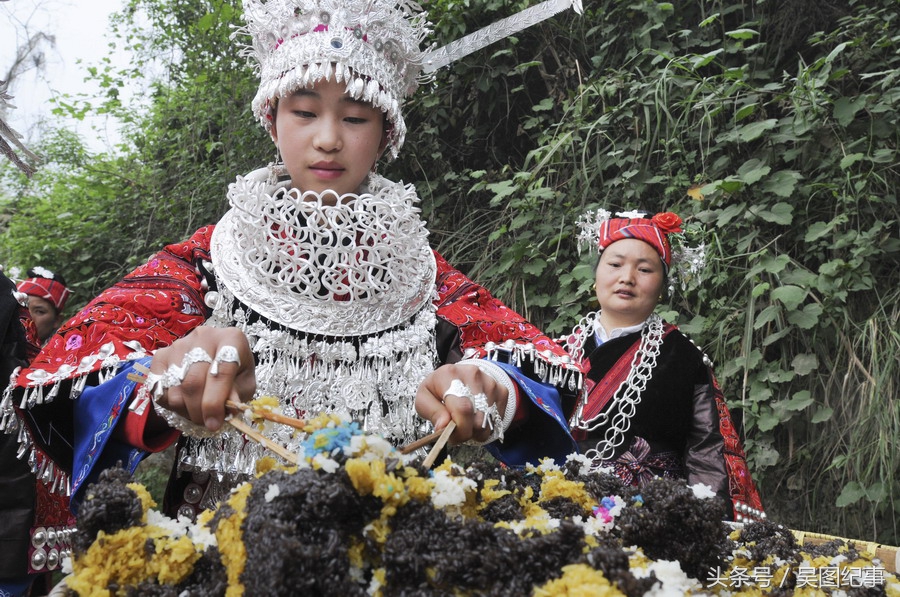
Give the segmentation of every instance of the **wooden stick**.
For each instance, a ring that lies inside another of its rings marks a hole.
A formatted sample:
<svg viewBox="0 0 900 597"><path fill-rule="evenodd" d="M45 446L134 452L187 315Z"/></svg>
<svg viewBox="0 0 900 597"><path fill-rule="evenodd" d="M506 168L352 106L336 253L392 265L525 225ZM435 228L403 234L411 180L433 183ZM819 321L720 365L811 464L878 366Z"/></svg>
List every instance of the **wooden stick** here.
<svg viewBox="0 0 900 597"><path fill-rule="evenodd" d="M444 431L436 431L424 437L414 441L399 450L403 454L409 454L417 449L432 443L440 437Z"/></svg>
<svg viewBox="0 0 900 597"><path fill-rule="evenodd" d="M282 424L287 425L299 430L303 430L306 425L306 421L299 419L293 418L262 408L255 407L250 404L238 402L233 400L226 401L226 408L234 412L250 411L252 415L263 419Z"/></svg>
<svg viewBox="0 0 900 597"><path fill-rule="evenodd" d="M130 380L139 383L144 383L146 380L149 373L151 372L149 368L139 363L134 363L133 368L135 370L139 373L129 372L126 377Z"/></svg>
<svg viewBox="0 0 900 597"><path fill-rule="evenodd" d="M279 444L269 439L238 418L231 417L226 419L226 422L236 429L242 432L249 438L255 441L270 450L274 452L290 463L295 465L299 464L299 460L296 454L289 451Z"/></svg>
<svg viewBox="0 0 900 597"><path fill-rule="evenodd" d="M447 442L450 436L456 427L456 423L451 420L449 424L444 429L422 464L427 470L431 467L438 455L438 454Z"/></svg>

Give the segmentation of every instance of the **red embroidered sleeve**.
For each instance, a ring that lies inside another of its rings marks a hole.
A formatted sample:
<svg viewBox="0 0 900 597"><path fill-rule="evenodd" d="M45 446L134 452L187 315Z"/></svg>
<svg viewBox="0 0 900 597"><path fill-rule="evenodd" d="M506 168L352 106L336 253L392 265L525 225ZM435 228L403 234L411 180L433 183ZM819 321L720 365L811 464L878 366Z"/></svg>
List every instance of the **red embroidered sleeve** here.
<svg viewBox="0 0 900 597"><path fill-rule="evenodd" d="M485 356L484 346L490 342L501 346L510 340L518 344L532 344L538 357L543 353L568 360L566 352L537 328L493 296L483 287L476 284L457 270L452 268L444 258L435 252L437 264L438 316L456 326L460 332L461 350L475 349L481 357Z"/></svg>
<svg viewBox="0 0 900 597"><path fill-rule="evenodd" d="M20 386L32 387L81 376L98 370L118 358L123 359L141 349L148 351L168 345L205 321L206 309L203 301L202 276L196 264L209 258L209 243L213 227L209 226L198 231L188 241L168 246L119 282L102 293L62 326L28 368L21 371L16 383Z"/></svg>

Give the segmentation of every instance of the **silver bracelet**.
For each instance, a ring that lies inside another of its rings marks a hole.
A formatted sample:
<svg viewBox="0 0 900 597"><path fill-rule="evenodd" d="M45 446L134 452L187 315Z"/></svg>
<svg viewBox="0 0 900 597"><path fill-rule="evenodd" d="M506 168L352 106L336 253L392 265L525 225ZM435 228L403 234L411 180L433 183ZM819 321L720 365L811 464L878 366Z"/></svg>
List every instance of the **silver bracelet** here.
<svg viewBox="0 0 900 597"><path fill-rule="evenodd" d="M508 430L516 414L518 403L517 393L515 384L505 370L492 361L480 359L465 359L456 364L475 365L484 373L489 376L496 382L504 386L507 390L508 396L504 413L499 425L496 425L492 434L487 443L489 443L498 439L503 440L505 431Z"/></svg>

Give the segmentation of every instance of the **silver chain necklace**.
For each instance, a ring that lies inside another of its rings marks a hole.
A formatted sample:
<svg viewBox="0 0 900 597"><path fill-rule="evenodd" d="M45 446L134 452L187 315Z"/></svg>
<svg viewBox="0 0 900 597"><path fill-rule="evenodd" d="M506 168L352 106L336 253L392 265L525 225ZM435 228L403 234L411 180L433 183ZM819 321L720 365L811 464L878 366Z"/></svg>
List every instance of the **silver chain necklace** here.
<svg viewBox="0 0 900 597"><path fill-rule="evenodd" d="M585 402L580 403L572 422L572 427L590 432L601 427L607 427L604 435L594 448L584 454L597 466L601 462L611 459L617 449L623 442L625 433L630 429L631 421L656 365L663 338L663 320L656 314L651 314L642 328L640 344L634 356L629 374L613 395L612 403L600 413L591 419L584 420L583 413ZM599 324L600 311L590 313L581 320L567 340L567 347L573 357L580 361L584 358L584 344L588 336L595 333Z"/></svg>

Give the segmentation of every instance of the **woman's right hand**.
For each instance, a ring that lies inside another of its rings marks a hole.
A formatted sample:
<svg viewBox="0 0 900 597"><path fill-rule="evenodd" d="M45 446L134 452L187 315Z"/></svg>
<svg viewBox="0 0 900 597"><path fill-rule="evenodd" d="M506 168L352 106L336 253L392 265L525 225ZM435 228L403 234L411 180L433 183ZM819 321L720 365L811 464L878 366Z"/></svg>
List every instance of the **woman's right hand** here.
<svg viewBox="0 0 900 597"><path fill-rule="evenodd" d="M516 400L515 396L510 397L506 388L473 364L444 364L428 375L419 386L415 399L415 405L418 415L431 422L436 430L443 430L451 420L455 422L457 428L450 434L449 443L453 445L472 441L480 443L489 440L493 430L485 421L486 413L475 409L473 400L469 397L452 394L450 390L454 381L461 382L461 386L469 395L484 394L488 405L494 405L500 413L504 413L508 399Z"/></svg>
<svg viewBox="0 0 900 597"><path fill-rule="evenodd" d="M219 360L216 375L211 374L211 362L196 361L188 366L180 383L165 388L157 401L161 406L213 431L219 430L224 422L226 400L247 401L252 399L256 389L254 358L245 334L237 328L217 328L200 326L169 346L157 350L152 359L150 369L154 374L163 375L172 364L180 368L186 354L195 349L201 349L214 360L223 348L229 353L228 346L236 349L239 361Z"/></svg>

